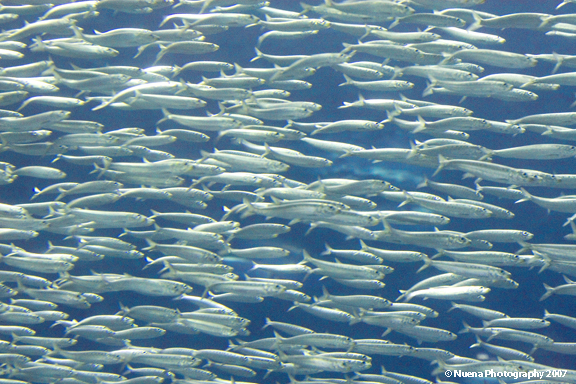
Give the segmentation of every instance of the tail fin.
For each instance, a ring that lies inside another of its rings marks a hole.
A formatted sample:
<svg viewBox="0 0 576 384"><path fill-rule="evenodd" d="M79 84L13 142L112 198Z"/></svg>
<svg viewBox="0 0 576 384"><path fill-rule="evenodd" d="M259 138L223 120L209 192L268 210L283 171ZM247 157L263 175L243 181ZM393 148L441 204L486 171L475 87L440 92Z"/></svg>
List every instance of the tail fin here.
<svg viewBox="0 0 576 384"><path fill-rule="evenodd" d="M475 21L470 26L468 29L468 31L474 31L482 27L482 23L483 19L475 12L473 10L472 15Z"/></svg>
<svg viewBox="0 0 576 384"><path fill-rule="evenodd" d="M546 291L544 295L543 294L539 300L540 301L542 301L546 299L552 295L555 291L555 289L545 283L543 283L544 287Z"/></svg>
<svg viewBox="0 0 576 384"><path fill-rule="evenodd" d="M256 56L249 61L252 62L253 62L262 58L263 58L263 54L256 46L255 48Z"/></svg>
<svg viewBox="0 0 576 384"><path fill-rule="evenodd" d="M424 260L424 265L418 269L416 273L418 273L427 268L431 265L432 265L432 260L426 256L424 256L423 262Z"/></svg>
<svg viewBox="0 0 576 384"><path fill-rule="evenodd" d="M440 154L438 157L439 165L435 172L434 172L432 176L434 176L436 175L448 164L449 160L448 160L443 156Z"/></svg>
<svg viewBox="0 0 576 384"><path fill-rule="evenodd" d="M344 78L345 78L345 82L338 85L341 86L353 84L354 80L345 74L343 74Z"/></svg>

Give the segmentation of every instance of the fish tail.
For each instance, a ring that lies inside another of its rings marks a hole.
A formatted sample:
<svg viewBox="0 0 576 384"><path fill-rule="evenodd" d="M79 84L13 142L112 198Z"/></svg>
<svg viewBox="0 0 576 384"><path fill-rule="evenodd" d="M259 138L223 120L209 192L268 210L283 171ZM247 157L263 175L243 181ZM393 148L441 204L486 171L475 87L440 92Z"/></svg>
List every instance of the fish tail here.
<svg viewBox="0 0 576 384"><path fill-rule="evenodd" d="M537 29L541 29L545 27L549 23L550 19L553 16L541 16L540 19L541 19L541 23L537 28ZM554 71L553 73L555 73Z"/></svg>
<svg viewBox="0 0 576 384"><path fill-rule="evenodd" d="M98 173L97 179L99 179L105 174L107 170L104 168L99 166L99 165L95 163L93 164L95 169L94 170L90 172L90 174L94 173ZM65 196L65 190L64 192L60 194L57 198L57 200L62 197Z"/></svg>
<svg viewBox="0 0 576 384"><path fill-rule="evenodd" d="M407 295L407 291L405 290L400 290L398 291L402 294L401 295L397 297L395 301L397 302L402 299Z"/></svg>
<svg viewBox="0 0 576 384"><path fill-rule="evenodd" d="M522 199L517 200L515 203L520 203L525 201L529 201L532 199L532 195L527 192L522 186L520 189L522 193L524 196L524 198Z"/></svg>
<svg viewBox="0 0 576 384"><path fill-rule="evenodd" d="M478 157L478 161L491 161L494 154L494 151L490 149L486 148L482 148L482 150L485 154L479 158Z"/></svg>
<svg viewBox="0 0 576 384"><path fill-rule="evenodd" d="M154 241L147 238L146 237L146 242L147 242L149 246L141 249L144 250L152 250L156 248L157 247L157 243L154 242Z"/></svg>
<svg viewBox="0 0 576 384"><path fill-rule="evenodd" d="M331 254L332 250L333 252L333 248L332 248L327 244L329 243L325 243L325 248L327 249L320 254L321 255L327 255Z"/></svg>
<svg viewBox="0 0 576 384"><path fill-rule="evenodd" d="M111 104L110 101L103 101L101 104L93 108L92 107L92 111L96 111L104 108L110 105Z"/></svg>
<svg viewBox="0 0 576 384"><path fill-rule="evenodd" d="M452 305L447 311L447 312L451 312L453 310L458 308L458 304L454 302L451 302L451 306Z"/></svg>
<svg viewBox="0 0 576 384"><path fill-rule="evenodd" d="M556 52L553 52L553 57L555 58L556 62L555 66L553 69L552 74L555 74L560 68L564 60L562 56L557 54ZM548 20L547 18L546 23Z"/></svg>
<svg viewBox="0 0 576 384"><path fill-rule="evenodd" d="M170 16L166 16L166 18L165 16L159 26L160 27L161 27L172 18ZM181 1L180 3L174 6L175 7L183 4L182 3Z"/></svg>
<svg viewBox="0 0 576 384"><path fill-rule="evenodd" d="M536 83L536 79L532 79L527 82L521 85L519 88L523 89L531 85Z"/></svg>
<svg viewBox="0 0 576 384"><path fill-rule="evenodd" d="M159 44L160 50L158 53L154 62L153 65L154 66L160 61L167 52L167 47L161 44Z"/></svg>
<svg viewBox="0 0 576 384"><path fill-rule="evenodd" d="M474 11L472 11L472 15L474 19L474 21L467 30L470 31L474 31L482 27L482 23L483 19Z"/></svg>
<svg viewBox="0 0 576 384"><path fill-rule="evenodd" d="M242 203L241 208L246 209L246 211L242 213L241 218L243 218L251 216L257 213L253 206L251 202L246 198L243 199L243 205Z"/></svg>
<svg viewBox="0 0 576 384"><path fill-rule="evenodd" d="M538 301L542 301L546 299L551 296L554 292L554 288L550 286L545 283L543 283L544 287L546 291L541 297Z"/></svg>
<svg viewBox="0 0 576 384"><path fill-rule="evenodd" d="M81 31L81 29L74 24L70 26L70 29L73 31L75 38L85 41L86 41L84 36Z"/></svg>
<svg viewBox="0 0 576 384"><path fill-rule="evenodd" d="M300 2L300 6L301 6L303 10L299 15L303 15L308 12L312 10L313 10L314 7L310 5L303 2Z"/></svg>
<svg viewBox="0 0 576 384"><path fill-rule="evenodd" d="M403 192L403 197L406 199L398 205L398 209L399 208L403 206L414 202L415 201L414 199L408 192L404 191Z"/></svg>
<svg viewBox="0 0 576 384"><path fill-rule="evenodd" d="M133 58L137 58L150 46L152 45L150 44L144 44L146 45L142 45L137 48L137 52Z"/></svg>
<svg viewBox="0 0 576 384"><path fill-rule="evenodd" d="M410 141L410 145L411 149L406 158L409 159L417 155L418 153L419 148L418 147L415 143L411 142ZM425 180L422 182L418 184L416 188L422 188L427 186L428 180L426 177Z"/></svg>
<svg viewBox="0 0 576 384"><path fill-rule="evenodd" d="M362 322L362 317L357 315L355 317L354 315L350 321L349 320L349 325L353 325Z"/></svg>
<svg viewBox="0 0 576 384"><path fill-rule="evenodd" d="M314 223L312 223L311 222L310 227L305 234L306 237L309 233L311 233L312 230L318 227L318 225Z"/></svg>
<svg viewBox="0 0 576 384"><path fill-rule="evenodd" d="M159 125L161 123L166 121L170 119L171 115L169 111L165 108L162 108L161 110L163 114L163 118L159 120L156 124Z"/></svg>
<svg viewBox="0 0 576 384"><path fill-rule="evenodd" d="M416 188L418 189L423 188L428 186L428 183L429 181L427 177L424 177L424 181L418 184ZM414 149L417 148L416 145L411 143L411 146L414 145Z"/></svg>
<svg viewBox="0 0 576 384"><path fill-rule="evenodd" d="M16 111L18 112L27 106L32 100L32 98L28 98L30 99L25 100L22 104Z"/></svg>
<svg viewBox="0 0 576 384"><path fill-rule="evenodd" d="M270 318L266 317L265 319L265 323L263 327L261 328L264 329L271 325L271 321L272 322Z"/></svg>
<svg viewBox="0 0 576 384"><path fill-rule="evenodd" d="M331 296L326 287L323 284L322 288L323 296L320 297L320 300L329 300Z"/></svg>
<svg viewBox="0 0 576 384"><path fill-rule="evenodd" d="M546 131L545 131L540 134L545 136L547 135L551 135L555 132L554 131L551 126L546 126Z"/></svg>
<svg viewBox="0 0 576 384"><path fill-rule="evenodd" d="M424 256L423 261L424 261L424 265L418 269L416 273L418 273L427 268L432 264L432 260L426 256Z"/></svg>
<svg viewBox="0 0 576 384"><path fill-rule="evenodd" d="M291 311L296 308L298 307L297 302L294 302L294 305L290 307L287 311L287 312Z"/></svg>
<svg viewBox="0 0 576 384"><path fill-rule="evenodd" d="M422 94L423 97L433 94L433 89L436 84L437 86L437 82L433 81L429 81L431 82L427 82L427 85Z"/></svg>
<svg viewBox="0 0 576 384"><path fill-rule="evenodd" d="M61 159L62 155L63 154L57 154L55 158L50 162L53 163L54 163Z"/></svg>
<svg viewBox="0 0 576 384"><path fill-rule="evenodd" d="M338 109L342 109L349 108L354 106L354 103L346 102L344 101L342 106L338 107Z"/></svg>
<svg viewBox="0 0 576 384"><path fill-rule="evenodd" d="M439 248L438 253L437 253L431 257L431 260L433 260L439 257L440 257L445 254L445 251L441 249L440 250Z"/></svg>
<svg viewBox="0 0 576 384"><path fill-rule="evenodd" d="M357 151L349 150L345 150L345 151L341 156L340 154L339 158L349 157L350 156L354 156L354 152L355 152Z"/></svg>
<svg viewBox="0 0 576 384"><path fill-rule="evenodd" d="M434 172L432 176L434 176L438 174L447 164L449 160L448 160L443 156L440 154L438 157L439 165L435 172Z"/></svg>
<svg viewBox="0 0 576 384"><path fill-rule="evenodd" d="M461 330L457 332L460 334L465 333L469 333L471 332L471 328L464 320L463 323L464 328Z"/></svg>
<svg viewBox="0 0 576 384"><path fill-rule="evenodd" d="M252 62L253 62L262 58L263 57L263 53L256 47L255 48L256 56L249 61Z"/></svg>
<svg viewBox="0 0 576 384"><path fill-rule="evenodd" d="M352 78L351 78L345 74L343 74L344 78L345 78L345 82L338 85L341 86L352 84L353 81Z"/></svg>

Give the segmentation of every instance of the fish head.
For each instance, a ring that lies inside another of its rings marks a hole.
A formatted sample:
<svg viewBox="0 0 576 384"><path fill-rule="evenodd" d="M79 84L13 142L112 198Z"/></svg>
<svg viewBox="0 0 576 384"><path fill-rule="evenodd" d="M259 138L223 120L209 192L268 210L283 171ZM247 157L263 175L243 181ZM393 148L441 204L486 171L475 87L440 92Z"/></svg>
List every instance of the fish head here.
<svg viewBox="0 0 576 384"><path fill-rule="evenodd" d="M81 296L83 299L90 303L102 302L105 299L101 296L93 293L82 293Z"/></svg>
<svg viewBox="0 0 576 384"><path fill-rule="evenodd" d="M280 284L271 284L271 285L266 287L266 291L267 291L270 293L278 293L276 294L283 293L286 289L286 287Z"/></svg>
<svg viewBox="0 0 576 384"><path fill-rule="evenodd" d="M403 4L398 4L398 7L403 15L410 15L415 13L415 9Z"/></svg>
<svg viewBox="0 0 576 384"><path fill-rule="evenodd" d="M450 237L450 242L455 245L458 245L463 247L469 245L471 242L472 241L464 236L454 235Z"/></svg>
<svg viewBox="0 0 576 384"><path fill-rule="evenodd" d="M176 296L183 294L187 294L192 292L193 288L187 285L188 284L178 283L180 284L175 284L172 288L172 289Z"/></svg>
<svg viewBox="0 0 576 384"><path fill-rule="evenodd" d="M377 215L368 215L367 217L366 215L367 222L366 226L373 226L377 225L380 221L380 217Z"/></svg>
<svg viewBox="0 0 576 384"><path fill-rule="evenodd" d="M526 56L526 59L528 63L528 66L533 67L538 63L537 59L536 59L532 57Z"/></svg>
<svg viewBox="0 0 576 384"><path fill-rule="evenodd" d="M102 76L103 78L105 77L110 80L111 80L113 84L123 84L129 81L131 78L130 76L123 74L114 74L112 75Z"/></svg>
<svg viewBox="0 0 576 384"><path fill-rule="evenodd" d="M364 126L365 129L373 130L377 130L382 129L384 128L384 124L378 123L366 123Z"/></svg>
<svg viewBox="0 0 576 384"><path fill-rule="evenodd" d="M412 84L406 81L396 81L393 85L393 87L399 90L408 89L412 88L413 87L413 83L411 87L410 84Z"/></svg>

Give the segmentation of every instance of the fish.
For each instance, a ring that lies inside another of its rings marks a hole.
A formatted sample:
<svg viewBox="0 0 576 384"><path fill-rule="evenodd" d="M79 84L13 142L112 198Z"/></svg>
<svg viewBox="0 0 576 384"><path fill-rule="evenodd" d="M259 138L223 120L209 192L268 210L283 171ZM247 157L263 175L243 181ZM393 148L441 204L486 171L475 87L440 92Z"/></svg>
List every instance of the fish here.
<svg viewBox="0 0 576 384"><path fill-rule="evenodd" d="M404 3L382 0L296 2L244 0L132 0L69 1L7 0L0 7L0 243L0 320L2 379L28 383L78 380L86 382L187 380L257 383L311 380L431 383L435 376L445 382L447 370L470 375L489 370L519 374L565 371L565 382L574 379L574 321L568 308L575 293L574 234L565 235L562 222L574 229L574 114L571 110L574 58L566 48L576 33L571 1L537 2L526 8L480 0L421 0Z"/></svg>

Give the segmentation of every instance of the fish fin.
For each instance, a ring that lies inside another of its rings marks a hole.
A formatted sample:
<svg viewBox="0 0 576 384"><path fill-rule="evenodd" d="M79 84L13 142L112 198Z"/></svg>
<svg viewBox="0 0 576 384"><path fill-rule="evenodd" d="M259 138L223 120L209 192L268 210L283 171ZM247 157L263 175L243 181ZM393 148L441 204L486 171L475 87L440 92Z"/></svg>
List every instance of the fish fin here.
<svg viewBox="0 0 576 384"><path fill-rule="evenodd" d="M418 273L427 268L431 265L432 265L432 260L426 256L423 257L424 265L418 269L416 273Z"/></svg>
<svg viewBox="0 0 576 384"><path fill-rule="evenodd" d="M447 164L450 161L445 158L445 157L440 154L439 153L438 158L439 166L433 174L432 177L433 177L439 173Z"/></svg>
<svg viewBox="0 0 576 384"><path fill-rule="evenodd" d="M322 255L330 255L333 250L333 248L332 248L327 244L329 243L325 243L325 246L326 250L319 254Z"/></svg>
<svg viewBox="0 0 576 384"><path fill-rule="evenodd" d="M431 260L433 260L440 257L445 254L445 251L442 249L437 249L438 253L437 253L431 257Z"/></svg>
<svg viewBox="0 0 576 384"><path fill-rule="evenodd" d="M418 189L423 188L428 186L428 183L429 181L427 177L424 177L424 181L418 184L416 188ZM411 143L410 143L413 148L414 151L416 148L415 144Z"/></svg>
<svg viewBox="0 0 576 384"><path fill-rule="evenodd" d="M345 78L345 82L338 85L338 86L342 86L346 85L353 84L353 79L348 76L345 74L343 74L344 78Z"/></svg>
<svg viewBox="0 0 576 384"><path fill-rule="evenodd" d="M546 291L541 297L539 300L539 301L543 301L549 297L554 293L554 288L550 286L545 283L543 283L543 285Z"/></svg>
<svg viewBox="0 0 576 384"><path fill-rule="evenodd" d="M472 15L474 19L474 22L466 29L469 31L474 31L482 27L482 23L483 19L474 11L472 11Z"/></svg>

